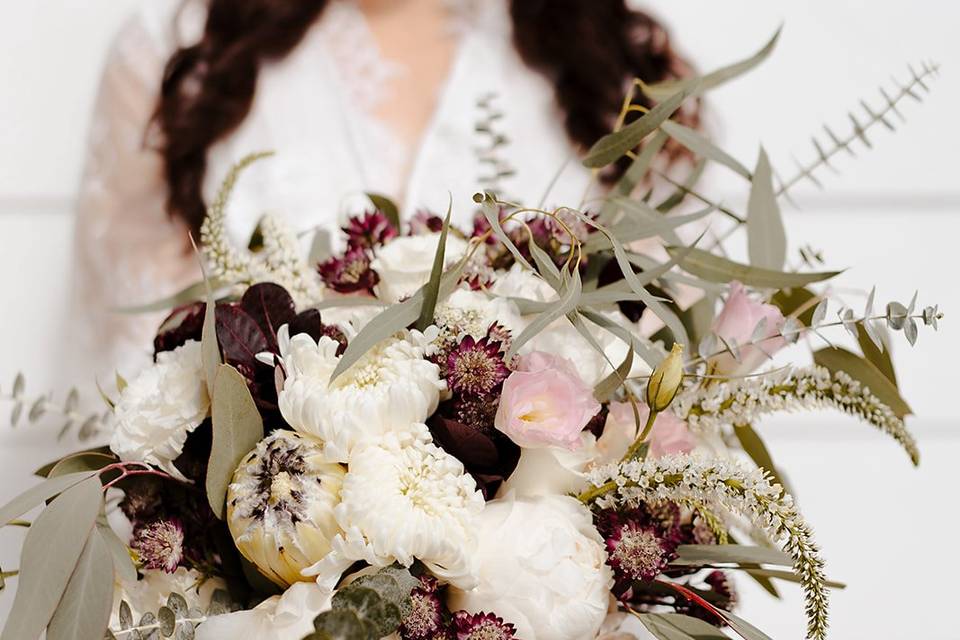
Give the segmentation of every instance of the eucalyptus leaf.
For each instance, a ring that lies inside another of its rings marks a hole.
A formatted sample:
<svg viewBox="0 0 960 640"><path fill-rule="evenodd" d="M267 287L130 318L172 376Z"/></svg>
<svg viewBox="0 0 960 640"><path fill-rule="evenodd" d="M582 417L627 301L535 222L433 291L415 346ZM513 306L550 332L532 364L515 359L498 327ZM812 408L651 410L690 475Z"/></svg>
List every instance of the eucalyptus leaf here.
<svg viewBox="0 0 960 640"><path fill-rule="evenodd" d="M561 280L560 271L552 259L536 242L532 234L530 234L528 240L528 247L536 265L539 274L553 289L559 293L561 286Z"/></svg>
<svg viewBox="0 0 960 640"><path fill-rule="evenodd" d="M817 327L823 323L829 306L829 300L824 297L818 304L814 310L811 321L811 327Z"/></svg>
<svg viewBox="0 0 960 640"><path fill-rule="evenodd" d="M731 544L721 544L717 545L678 545L676 552L677 556L671 564L696 566L700 565L729 564L744 564L755 565L764 564L793 567L794 562L791 556L779 550L765 547Z"/></svg>
<svg viewBox="0 0 960 640"><path fill-rule="evenodd" d="M773 640L772 638L748 622L728 611L719 610L726 619L729 626L741 636L745 640Z"/></svg>
<svg viewBox="0 0 960 640"><path fill-rule="evenodd" d="M627 353L622 363L613 371L596 385L594 389L594 397L601 403L607 402L620 386L623 385L631 370L634 357L634 351L632 345L629 345Z"/></svg>
<svg viewBox="0 0 960 640"><path fill-rule="evenodd" d="M655 207L663 213L667 213L680 204L686 197L699 180L706 166L706 161L703 159L698 159L690 173L683 182L678 184L674 183L676 187L672 193Z"/></svg>
<svg viewBox="0 0 960 640"><path fill-rule="evenodd" d="M696 87L694 94L704 93L746 73L767 59L774 49L782 31L782 26L761 50L747 59L724 67L707 74L701 77L667 81L651 85L641 84L644 94L655 100L661 100L681 90Z"/></svg>
<svg viewBox="0 0 960 640"><path fill-rule="evenodd" d="M734 425L734 432L743 449L757 465L769 473L776 482L786 489L788 489L788 485L781 476L764 442L757 432L748 424L742 425Z"/></svg>
<svg viewBox="0 0 960 640"><path fill-rule="evenodd" d="M885 404L900 418L913 413L911 408L901 396L896 386L872 363L856 354L840 347L826 347L813 353L815 363L826 368L832 372L842 371L865 386Z"/></svg>
<svg viewBox="0 0 960 640"><path fill-rule="evenodd" d="M103 503L101 482L95 477L88 477L64 491L39 515L30 528L23 546L17 592L9 616L0 636L0 640L25 640L39 637L53 616L76 567ZM68 476L46 481L50 483ZM112 571L107 576L112 580Z"/></svg>
<svg viewBox="0 0 960 640"><path fill-rule="evenodd" d="M219 365L215 379L212 397L212 430L213 436L206 478L206 491L209 503L215 514L222 519L227 488L238 465L244 456L249 453L264 436L263 420L242 375L230 365Z"/></svg>
<svg viewBox="0 0 960 640"><path fill-rule="evenodd" d="M111 556L104 540L95 529L90 534L54 615L50 621L46 636L47 640L93 640L102 638L108 626L113 600L114 577Z"/></svg>
<svg viewBox="0 0 960 640"><path fill-rule="evenodd" d="M877 345L877 341L870 336L866 327L862 324L858 326L858 343L865 358L875 366L893 385L897 386L897 380L891 355L888 349L880 349ZM878 332L882 329L873 326L873 332ZM880 344L884 342L880 337Z"/></svg>
<svg viewBox="0 0 960 640"><path fill-rule="evenodd" d="M754 577L765 578L771 578L796 583L803 583L802 577L791 571L762 568L750 568L743 571L748 574ZM824 585L830 588L841 590L846 588L845 584L840 582L829 580L824 580Z"/></svg>
<svg viewBox="0 0 960 640"><path fill-rule="evenodd" d="M440 286L445 264L445 252L450 223L452 208L452 196L451 196L446 215L444 220L432 266L429 279L423 289L423 300L416 326L418 330L422 331L432 324L436 307L440 292Z"/></svg>
<svg viewBox="0 0 960 640"><path fill-rule="evenodd" d="M630 166L624 174L611 189L602 207L597 220L604 224L613 222L622 202L619 197L625 198L631 195L636 186L642 182L648 172L652 162L666 142L669 136L663 131L659 131L644 144L642 150L632 162Z"/></svg>
<svg viewBox="0 0 960 640"><path fill-rule="evenodd" d="M375 193L366 193L367 197L376 209L380 210L398 233L401 232L401 223L399 209L395 203L388 197L384 195Z"/></svg>
<svg viewBox="0 0 960 640"><path fill-rule="evenodd" d="M732 156L695 130L668 119L659 127L676 141L694 153L725 166L748 180L754 179L751 172Z"/></svg>
<svg viewBox="0 0 960 640"><path fill-rule="evenodd" d="M773 270L782 270L787 255L787 243L785 230L773 184L772 169L766 152L761 148L754 175L747 207L747 225L748 251L751 264L756 267Z"/></svg>
<svg viewBox="0 0 960 640"><path fill-rule="evenodd" d="M728 636L723 633L716 627L700 619L685 615L673 613L643 613L636 616L647 630L658 640L729 640Z"/></svg>
<svg viewBox="0 0 960 640"><path fill-rule="evenodd" d="M508 250L517 262L529 269L533 271L533 268L503 229L499 219L500 213L500 209L498 204L493 196L489 194L475 194L474 201L481 205L481 212L484 217L491 228L495 236Z"/></svg>
<svg viewBox="0 0 960 640"><path fill-rule="evenodd" d="M204 298L209 284L210 289L217 291L227 286L227 282L215 279L211 279L208 283L203 281L192 284L180 291L166 298L141 305L122 307L116 310L126 314L141 314L172 309Z"/></svg>
<svg viewBox="0 0 960 640"><path fill-rule="evenodd" d="M626 216L620 221L609 228L609 232L622 244L626 245L637 240L658 236L673 235L673 230L704 218L715 211L715 207L709 207L686 215L666 216L652 207L640 202L623 199L616 199L628 213L634 214ZM585 253L594 253L611 247L611 241L603 234L593 234L584 244Z"/></svg>
<svg viewBox="0 0 960 640"><path fill-rule="evenodd" d="M71 473L48 479L22 493L11 500L0 509L0 526L4 526L48 500L84 481L96 475L96 471L86 471Z"/></svg>
<svg viewBox="0 0 960 640"><path fill-rule="evenodd" d="M582 285L578 269L575 268L566 276L562 295L523 329L519 335L511 341L511 345L505 357L505 361L510 362L513 358L525 344L553 322L575 309L579 303L582 290Z"/></svg>
<svg viewBox="0 0 960 640"><path fill-rule="evenodd" d="M582 307L579 311L580 315L596 325L604 329L632 347L651 368L655 368L663 359L664 355L647 342L635 335L631 331L600 313Z"/></svg>
<svg viewBox="0 0 960 640"><path fill-rule="evenodd" d="M839 275L840 271L798 273L786 272L745 265L699 249L693 249L680 263L681 267L691 274L712 282L727 283L735 280L752 287L767 288L801 287L814 282L824 281ZM681 249L675 247L667 247L668 252L673 255Z"/></svg>
<svg viewBox="0 0 960 640"><path fill-rule="evenodd" d="M95 532L102 540L112 559L113 570L123 581L132 582L137 581L137 571L130 554L130 550L109 525L104 515L98 518L95 527Z"/></svg>
<svg viewBox="0 0 960 640"><path fill-rule="evenodd" d="M601 168L611 164L636 147L651 133L658 129L661 124L677 111L686 98L696 92L699 87L699 82L693 82L680 88L672 95L661 100L644 115L617 131L602 137L591 147L583 161L584 166L591 168Z"/></svg>
<svg viewBox="0 0 960 640"><path fill-rule="evenodd" d="M37 474L47 477L51 477L62 476L70 473L94 471L98 471L107 465L112 464L118 461L117 457L111 453L98 451L86 451L69 455L61 459L51 466L46 474Z"/></svg>
<svg viewBox="0 0 960 640"><path fill-rule="evenodd" d="M216 329L216 315L215 311L216 303L213 292L212 287L207 286L206 294L207 299L201 335L201 357L208 394L212 397L214 390L214 384L218 368L222 362L221 354ZM208 282L205 277L204 283Z"/></svg>

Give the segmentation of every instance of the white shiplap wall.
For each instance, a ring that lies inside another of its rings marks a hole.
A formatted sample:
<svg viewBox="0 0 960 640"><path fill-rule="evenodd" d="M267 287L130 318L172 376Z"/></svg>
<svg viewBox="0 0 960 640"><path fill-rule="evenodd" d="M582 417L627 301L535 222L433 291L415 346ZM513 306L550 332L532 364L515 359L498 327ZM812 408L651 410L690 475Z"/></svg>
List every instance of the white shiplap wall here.
<svg viewBox="0 0 960 640"><path fill-rule="evenodd" d="M957 639L960 634L948 626L950 579L960 566L950 555L925 551L919 543L935 544L956 530L953 464L960 452L950 357L960 355L960 334L951 317L960 302L954 279L960 265L956 248L960 230L960 188L955 177L960 88L955 69L960 53L955 32L960 20L958 4L932 0L909 3L857 0L725 0L652 0L646 4L670 24L680 45L703 70L734 60L759 47L782 21L786 26L776 56L748 78L710 95L710 123L729 149L750 165L762 140L782 173L791 175L791 154L808 161L812 153L808 138L826 122L845 132L846 112L864 98L877 105L876 87L894 75L905 79L907 63L933 58L945 66L926 105L906 104L908 122L896 136L879 130L874 150L837 162L844 175L821 174L829 190L821 193L805 184L796 197L803 210L788 215L792 247L809 243L823 250L831 267L851 267L841 281L855 293L878 283L880 300L907 299L918 286L923 302L939 302L948 314L939 335L923 330L917 348L897 347L902 384L918 415L913 424L926 457L920 471L911 469L897 447L869 430L835 415L776 420L762 427L776 458L790 471L807 515L816 526L833 577L851 584L834 598L834 637ZM107 42L137 0L37 0L29 3L5 3L0 30L0 222L0 389L22 368L37 390L52 379L50 336L63 329L60 314L66 296L71 198L80 171L87 120ZM32 469L57 453L49 432L0 430L0 502L19 490ZM785 588L787 603L777 604L745 583L745 615L776 638L801 638L802 614L798 590ZM0 530L0 567L16 567L14 543L21 533ZM0 594L0 619L10 604L10 593ZM724 174L714 174L713 182L722 193Z"/></svg>

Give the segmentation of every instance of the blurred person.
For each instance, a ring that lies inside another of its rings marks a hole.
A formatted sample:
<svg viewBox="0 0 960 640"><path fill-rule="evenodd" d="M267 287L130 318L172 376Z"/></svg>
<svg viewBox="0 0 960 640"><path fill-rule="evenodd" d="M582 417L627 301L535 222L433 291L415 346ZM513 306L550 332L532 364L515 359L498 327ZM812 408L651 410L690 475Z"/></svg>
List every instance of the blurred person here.
<svg viewBox="0 0 960 640"><path fill-rule="evenodd" d="M275 156L246 170L229 203L229 230L235 243L245 247L263 212L279 212L297 231L340 226L346 214L362 211L365 192L380 192L396 200L407 219L419 208L443 212L452 195L454 221L464 222L474 213L471 198L491 171L476 149L484 143L475 127L488 116L477 104L494 95L495 131L510 141L501 152L513 173L503 179L503 190L523 202L537 204L550 189L547 205L582 201L591 174L577 162L567 162L612 129L634 77L652 83L689 74L656 20L622 0L151 0L122 28L109 54L92 124L86 168L80 191L74 241L76 314L71 317L70 341L84 346L77 360L88 380L92 364L103 375L107 366L130 372L149 357L151 340L163 314L123 315L112 310L158 300L200 279L198 260L190 248L189 233L197 239L206 208L230 167L251 152L274 150ZM698 123L696 107L680 115L689 125Z"/></svg>

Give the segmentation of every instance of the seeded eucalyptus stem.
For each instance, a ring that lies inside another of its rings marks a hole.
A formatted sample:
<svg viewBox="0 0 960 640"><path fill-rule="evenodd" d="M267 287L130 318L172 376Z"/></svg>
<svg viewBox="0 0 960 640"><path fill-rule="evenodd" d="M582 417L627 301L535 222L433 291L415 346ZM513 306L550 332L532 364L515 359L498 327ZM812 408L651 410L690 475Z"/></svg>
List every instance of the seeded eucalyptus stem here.
<svg viewBox="0 0 960 640"><path fill-rule="evenodd" d="M125 629L110 630L114 637L118 638L132 634L141 633L147 631L159 630L163 627L161 621L157 620L156 622L135 626ZM184 618L175 620L175 627L189 622L195 626L206 621L208 619L207 615L195 618ZM135 635L134 637L139 637Z"/></svg>

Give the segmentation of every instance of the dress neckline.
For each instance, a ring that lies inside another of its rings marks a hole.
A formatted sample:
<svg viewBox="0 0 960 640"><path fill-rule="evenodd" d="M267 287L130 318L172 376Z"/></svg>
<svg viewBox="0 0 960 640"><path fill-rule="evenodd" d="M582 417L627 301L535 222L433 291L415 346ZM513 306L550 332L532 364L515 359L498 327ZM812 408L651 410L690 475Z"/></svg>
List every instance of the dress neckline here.
<svg viewBox="0 0 960 640"><path fill-rule="evenodd" d="M412 143L407 142L389 125L375 114L376 106L386 97L378 90L405 70L403 66L384 56L360 7L352 0L334 0L326 9L319 26L320 44L328 55L332 80L337 85L332 91L339 96L338 107L351 147L351 156L366 191L384 192L396 201L402 211L410 211L412 196L423 170L424 159L448 110L451 97L463 72L465 54L477 14L476 0L446 0L451 6L451 26L457 33L449 67L445 77L438 87L433 108L418 138ZM393 185L371 184L369 165L364 159L375 155L391 165L390 173L396 177Z"/></svg>

